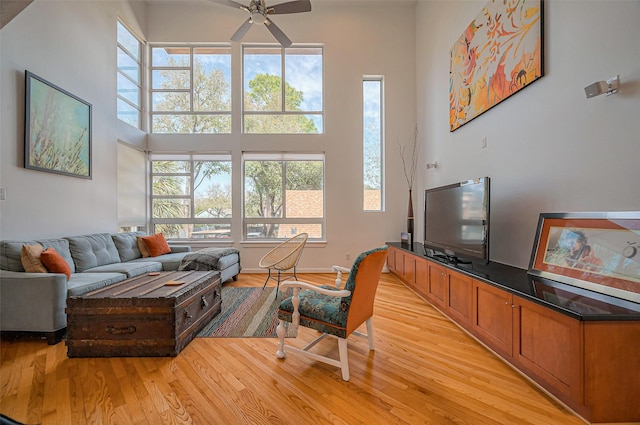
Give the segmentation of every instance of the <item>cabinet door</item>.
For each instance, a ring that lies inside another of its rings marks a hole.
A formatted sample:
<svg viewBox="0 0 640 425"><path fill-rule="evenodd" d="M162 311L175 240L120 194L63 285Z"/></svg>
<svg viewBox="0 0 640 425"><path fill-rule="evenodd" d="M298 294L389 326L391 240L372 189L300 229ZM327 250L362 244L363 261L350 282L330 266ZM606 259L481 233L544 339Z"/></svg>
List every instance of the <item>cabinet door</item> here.
<svg viewBox="0 0 640 425"><path fill-rule="evenodd" d="M429 268L428 291L428 299L439 307L444 309L447 305L448 281L449 276L446 268L430 263L428 267Z"/></svg>
<svg viewBox="0 0 640 425"><path fill-rule="evenodd" d="M416 257L409 254L405 254L403 260L403 272L402 276L405 281L412 286L415 287L415 277Z"/></svg>
<svg viewBox="0 0 640 425"><path fill-rule="evenodd" d="M390 246L388 253L387 260L387 264L390 272L395 274L397 273L396 266L396 256L398 252L397 248L391 247Z"/></svg>
<svg viewBox="0 0 640 425"><path fill-rule="evenodd" d="M419 292L423 297L428 297L428 286L429 282L428 269L428 264L427 260L423 259L416 259L415 268L415 290Z"/></svg>
<svg viewBox="0 0 640 425"><path fill-rule="evenodd" d="M583 394L583 335L581 322L552 310L518 297L514 297L514 362L530 376L532 376L553 394L565 400L568 395L572 401L578 401L578 406L582 404Z"/></svg>
<svg viewBox="0 0 640 425"><path fill-rule="evenodd" d="M472 313L473 281L470 277L454 272L449 272L449 281L446 313L459 324L466 328L471 322Z"/></svg>
<svg viewBox="0 0 640 425"><path fill-rule="evenodd" d="M510 293L473 279L473 321L471 329L485 344L509 360L512 355L513 330L512 307L512 297Z"/></svg>

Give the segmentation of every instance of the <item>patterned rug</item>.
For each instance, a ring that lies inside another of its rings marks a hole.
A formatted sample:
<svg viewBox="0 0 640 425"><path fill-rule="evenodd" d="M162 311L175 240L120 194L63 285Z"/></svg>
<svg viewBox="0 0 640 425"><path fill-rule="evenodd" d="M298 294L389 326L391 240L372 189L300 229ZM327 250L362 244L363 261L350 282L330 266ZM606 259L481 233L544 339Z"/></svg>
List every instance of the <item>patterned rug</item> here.
<svg viewBox="0 0 640 425"><path fill-rule="evenodd" d="M279 291L277 300L275 296L275 288L271 287L265 288L229 287L223 287L221 293L222 309L220 313L200 331L197 337L229 338L237 337L244 338L254 337L259 338L276 338L276 328L279 322L277 315L277 309L282 301L287 295ZM295 337L294 329L288 328L287 337Z"/></svg>

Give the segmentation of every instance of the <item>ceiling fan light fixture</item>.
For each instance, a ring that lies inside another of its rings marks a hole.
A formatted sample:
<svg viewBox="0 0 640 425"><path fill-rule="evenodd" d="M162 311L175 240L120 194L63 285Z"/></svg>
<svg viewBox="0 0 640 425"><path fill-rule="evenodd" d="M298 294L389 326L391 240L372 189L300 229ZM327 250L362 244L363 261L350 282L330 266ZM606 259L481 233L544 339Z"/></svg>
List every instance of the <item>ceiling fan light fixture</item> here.
<svg viewBox="0 0 640 425"><path fill-rule="evenodd" d="M263 15L259 13L255 13L251 15L251 19L252 23L257 24L264 24L266 21L266 17Z"/></svg>

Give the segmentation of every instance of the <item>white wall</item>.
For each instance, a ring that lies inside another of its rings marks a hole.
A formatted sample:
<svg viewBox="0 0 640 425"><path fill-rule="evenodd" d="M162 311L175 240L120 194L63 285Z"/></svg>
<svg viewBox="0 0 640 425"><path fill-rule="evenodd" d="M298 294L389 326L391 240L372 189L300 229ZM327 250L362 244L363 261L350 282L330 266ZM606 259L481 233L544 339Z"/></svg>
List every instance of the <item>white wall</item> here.
<svg viewBox="0 0 640 425"><path fill-rule="evenodd" d="M143 29L134 17L142 11L141 6L115 1L48 1L40 0L31 4L0 31L0 88L2 96L0 102L1 125L0 132L0 186L7 189L7 199L0 202L0 238L5 239L43 238L94 232L117 232L116 183L117 159L116 150L118 137L135 145L144 144L144 134L119 125L116 118L115 86L116 82L116 19L119 14L130 18L138 29ZM88 180L24 169L23 164L24 136L24 74L26 69L92 104L92 179Z"/></svg>
<svg viewBox="0 0 640 425"><path fill-rule="evenodd" d="M438 169L420 171L420 187L424 189L480 176L491 176L491 260L527 269L539 213L546 212L618 211L640 209L640 66L639 51L640 29L640 3L636 1L545 1L544 28L545 77L453 132L449 133L448 104L449 48L482 8L484 1L418 1L416 26L417 88L417 111L420 130L426 141L422 163L438 161ZM583 88L597 81L608 79L619 74L621 82L620 94L586 99ZM487 137L488 147L481 149L482 137ZM418 234L422 232L422 215L415 220L420 224Z"/></svg>
<svg viewBox="0 0 640 425"><path fill-rule="evenodd" d="M174 151L179 148L191 151L231 151L235 165L239 165L242 150L257 151L320 151L326 153L326 211L327 245L308 243L299 265L300 270L325 270L332 264L349 265L359 252L392 240L398 240L406 225L407 190L402 190L403 178L396 143L397 136L404 142L411 141L415 124L415 6L413 2L402 2L393 8L375 1L364 8L361 3L313 2L313 12L302 14L273 16L272 20L296 43L320 43L324 45L324 90L325 134L300 136L292 135L240 135L240 117L238 108L233 113L233 135L194 136L150 135L148 141L151 152ZM361 83L363 75L384 75L386 91L387 185L387 211L383 213L366 213L362 211L362 105ZM150 43L180 41L190 42L227 41L246 18L246 14L233 8L205 2L174 5L161 3L149 5L147 39ZM267 250L264 244L248 243L235 243L242 251L243 270L252 271ZM265 27L254 26L245 37L244 42L276 42ZM234 211L241 211L241 180L240 167L234 167L233 174ZM235 82L241 82L240 44L234 43L233 77ZM233 240L241 240L241 217L237 213L233 220ZM241 104L240 84L236 84L232 100L235 105ZM345 253L351 253L352 260L346 261Z"/></svg>

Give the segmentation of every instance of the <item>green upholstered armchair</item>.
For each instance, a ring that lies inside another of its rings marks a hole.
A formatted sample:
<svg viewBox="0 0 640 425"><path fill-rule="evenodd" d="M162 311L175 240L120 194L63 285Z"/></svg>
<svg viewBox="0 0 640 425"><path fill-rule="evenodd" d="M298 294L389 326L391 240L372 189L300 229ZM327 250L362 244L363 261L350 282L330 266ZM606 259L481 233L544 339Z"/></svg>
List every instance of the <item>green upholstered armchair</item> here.
<svg viewBox="0 0 640 425"><path fill-rule="evenodd" d="M279 340L277 354L278 358L284 358L289 351L302 353L314 359L341 368L343 380L349 381L349 371L347 347L347 338L352 334L368 337L370 351L374 349L372 320L375 295L382 270L386 260L388 249L387 245L361 253L355 260L350 270L335 266L332 268L340 275L343 271L350 272L343 288L340 288L340 276L336 281L336 287L326 286L316 286L305 282L293 281L281 283L282 289L293 288L293 295L283 300L278 311L279 323L277 330ZM302 348L285 346L286 326L300 326L323 332L320 336ZM327 335L338 339L339 359L330 358L308 351ZM355 330L366 321L367 334L363 334Z"/></svg>

